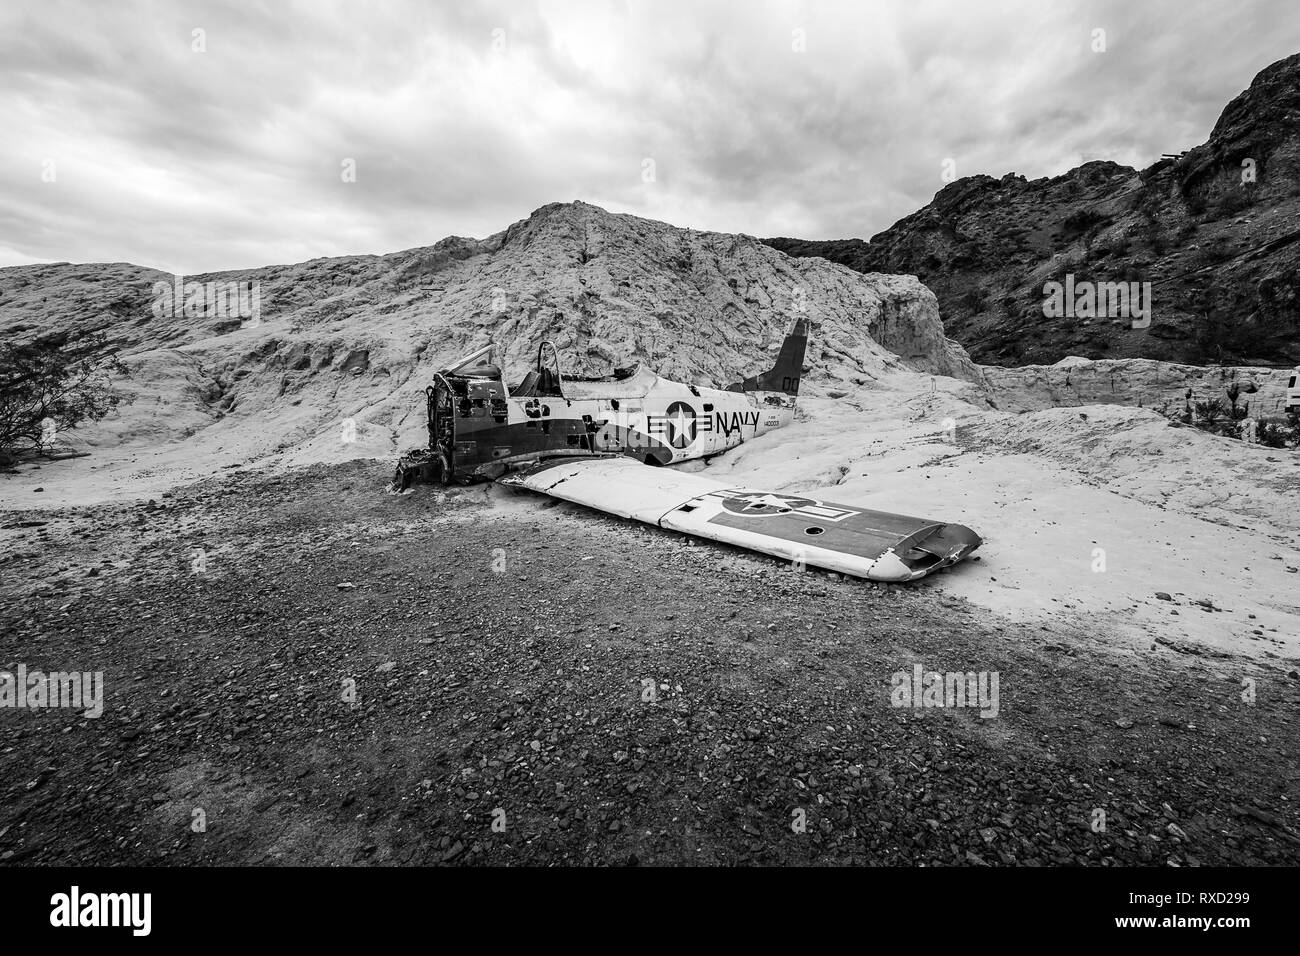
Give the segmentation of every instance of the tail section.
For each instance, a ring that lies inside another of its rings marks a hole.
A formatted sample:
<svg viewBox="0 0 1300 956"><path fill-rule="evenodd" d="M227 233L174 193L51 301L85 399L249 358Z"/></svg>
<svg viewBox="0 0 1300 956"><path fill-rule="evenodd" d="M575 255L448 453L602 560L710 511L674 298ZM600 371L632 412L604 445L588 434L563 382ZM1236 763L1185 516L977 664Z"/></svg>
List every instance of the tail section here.
<svg viewBox="0 0 1300 956"><path fill-rule="evenodd" d="M797 396L806 348L808 326L807 319L797 319L794 327L784 340L774 366L769 371L748 377L741 382L728 387L728 391L744 392L761 391L780 392L793 397Z"/></svg>

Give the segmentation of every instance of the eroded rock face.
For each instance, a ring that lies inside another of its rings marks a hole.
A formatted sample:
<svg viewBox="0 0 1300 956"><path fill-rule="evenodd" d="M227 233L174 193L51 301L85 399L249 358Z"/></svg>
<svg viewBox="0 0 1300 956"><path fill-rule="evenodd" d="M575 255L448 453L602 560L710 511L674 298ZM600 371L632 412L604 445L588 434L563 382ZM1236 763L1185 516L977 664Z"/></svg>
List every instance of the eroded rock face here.
<svg viewBox="0 0 1300 956"><path fill-rule="evenodd" d="M869 329L874 340L901 358L911 369L972 381L982 381L982 372L974 365L962 346L945 337L943 327L938 318L937 300L930 290L910 276L892 276L875 273L869 275L888 295L882 299L879 318Z"/></svg>
<svg viewBox="0 0 1300 956"><path fill-rule="evenodd" d="M1003 411L1029 411L1096 404L1120 404L1174 412L1183 410L1190 388L1193 402L1217 399L1229 405L1226 389L1234 383L1238 386L1238 404L1247 404L1253 416L1283 416L1289 370L1252 367L1199 367L1141 359L1091 361L1069 357L1056 365L1013 368L986 367L984 371L991 398Z"/></svg>
<svg viewBox="0 0 1300 956"><path fill-rule="evenodd" d="M865 275L822 260L794 260L751 237L690 230L578 203L548 205L486 240L451 237L431 246L388 255L351 257L187 277L189 281L258 288L256 321L206 305L196 314L158 308L158 293L173 277L128 265L40 265L0 270L0 334L24 336L101 328L130 361L148 399L153 440L167 420L157 410L174 402L177 428L167 438L218 441L224 447L247 447L250 457L306 445L350 417L399 447L421 443L422 391L436 369L491 342L511 381L523 375L545 339L558 345L566 372L593 376L641 361L667 377L723 387L767 366L796 317L807 316L814 328L804 378L809 391L864 386L898 372L919 371L981 382L980 372L961 348L945 338L934 295L912 276ZM84 431L91 443L115 444L139 430L120 427ZM125 405L118 414L127 419L145 406ZM196 429L196 416L212 427Z"/></svg>

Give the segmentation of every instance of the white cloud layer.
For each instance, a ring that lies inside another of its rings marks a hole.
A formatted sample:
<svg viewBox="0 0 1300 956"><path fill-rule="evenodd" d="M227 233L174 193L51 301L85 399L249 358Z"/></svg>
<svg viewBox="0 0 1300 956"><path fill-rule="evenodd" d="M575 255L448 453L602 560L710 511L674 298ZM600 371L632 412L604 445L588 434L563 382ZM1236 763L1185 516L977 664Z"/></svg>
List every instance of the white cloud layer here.
<svg viewBox="0 0 1300 956"><path fill-rule="evenodd" d="M428 245L449 234L485 237L547 202L577 200L702 229L810 238L869 237L930 200L949 157L959 174L1052 176L1090 159L1110 159L1138 167L1204 140L1222 108L1267 64L1300 50L1300 20L1293 1L1134 0L948 0L539 2L67 3L7 0L0 10L0 265L42 260L125 261L188 273ZM1094 30L1105 30L1105 53L1093 52ZM356 161L356 182L341 177L347 158Z"/></svg>

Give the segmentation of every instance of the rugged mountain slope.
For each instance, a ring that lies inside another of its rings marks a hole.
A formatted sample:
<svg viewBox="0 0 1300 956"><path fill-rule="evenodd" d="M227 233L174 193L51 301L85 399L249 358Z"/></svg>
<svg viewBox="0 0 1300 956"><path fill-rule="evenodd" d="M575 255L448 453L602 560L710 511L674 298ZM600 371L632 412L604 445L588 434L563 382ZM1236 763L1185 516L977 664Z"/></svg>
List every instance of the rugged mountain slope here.
<svg viewBox="0 0 1300 956"><path fill-rule="evenodd" d="M566 371L593 374L642 359L663 374L695 383L725 385L767 364L797 314L811 317L817 335L808 357L809 390L859 386L897 373L930 372L978 382L981 374L961 349L944 338L933 294L911 276L866 276L819 259L794 260L749 237L697 232L576 203L549 205L487 240L449 238L432 246L384 256L351 257L186 278L194 282L257 283L261 308L257 323L221 314L213 303L192 317L156 309L155 283L171 284L172 277L130 265L35 265L0 270L0 335L19 339L100 329L136 372L127 386L136 400L83 437L93 445L156 447L177 440L199 458L245 461L284 451L335 459L345 433L357 454L389 454L424 440L422 390L442 365L493 340L510 376L521 376L546 338L560 346Z"/></svg>
<svg viewBox="0 0 1300 956"><path fill-rule="evenodd" d="M1067 356L1149 358L1196 364L1293 364L1300 360L1300 53L1263 69L1248 89L1228 104L1206 142L1176 161L1163 160L1142 171L1108 162L1090 162L1061 176L1030 181L1019 175L965 177L944 187L927 206L865 242L855 239L820 242L781 238L766 241L791 255L820 256L862 271L914 274L937 293L946 329L979 362L992 365L1051 364ZM1149 328L1135 329L1123 318L1046 318L1043 309L1045 283L1068 275L1096 282L1150 282L1154 308ZM1243 182L1245 161L1253 161L1254 182Z"/></svg>

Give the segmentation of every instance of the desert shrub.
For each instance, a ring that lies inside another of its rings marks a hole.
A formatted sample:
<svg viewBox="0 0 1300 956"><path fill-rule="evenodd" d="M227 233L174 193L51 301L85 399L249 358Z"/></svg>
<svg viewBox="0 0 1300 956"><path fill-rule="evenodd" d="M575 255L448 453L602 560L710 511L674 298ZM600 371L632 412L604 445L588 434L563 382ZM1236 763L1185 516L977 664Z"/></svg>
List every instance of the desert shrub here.
<svg viewBox="0 0 1300 956"><path fill-rule="evenodd" d="M1158 413L1171 420L1217 436L1236 439L1241 439L1241 428L1238 422L1231 420L1230 413L1220 399L1192 402L1190 391L1181 411L1171 412L1166 405L1158 409Z"/></svg>
<svg viewBox="0 0 1300 956"><path fill-rule="evenodd" d="M1222 400L1215 398L1194 402L1189 388L1182 410L1171 410L1166 402L1156 411L1168 419L1217 436L1240 440L1246 437L1244 423L1249 417L1249 403L1226 405ZM1255 426L1254 439L1258 444L1273 448L1300 448L1300 409L1289 410L1284 420L1271 419L1258 421ZM1234 389L1230 385L1226 391L1231 399Z"/></svg>
<svg viewBox="0 0 1300 956"><path fill-rule="evenodd" d="M1249 417L1250 401L1240 402L1243 391L1247 394L1252 394L1259 391L1253 382L1248 382L1246 388L1242 389L1238 382L1234 381L1225 386L1225 394L1230 404L1229 414L1232 421L1242 421Z"/></svg>
<svg viewBox="0 0 1300 956"><path fill-rule="evenodd" d="M1290 429L1280 423L1272 422L1263 422L1258 425L1256 435L1258 443L1264 446L1274 448L1284 448L1294 443L1293 434Z"/></svg>
<svg viewBox="0 0 1300 956"><path fill-rule="evenodd" d="M1272 448L1293 448L1300 449L1300 409L1289 409L1284 419L1272 419L1260 421L1256 428L1256 439L1259 444Z"/></svg>
<svg viewBox="0 0 1300 956"><path fill-rule="evenodd" d="M1211 425L1217 424L1224 417L1224 406L1221 400L1215 398L1193 403L1194 420L1200 424Z"/></svg>

